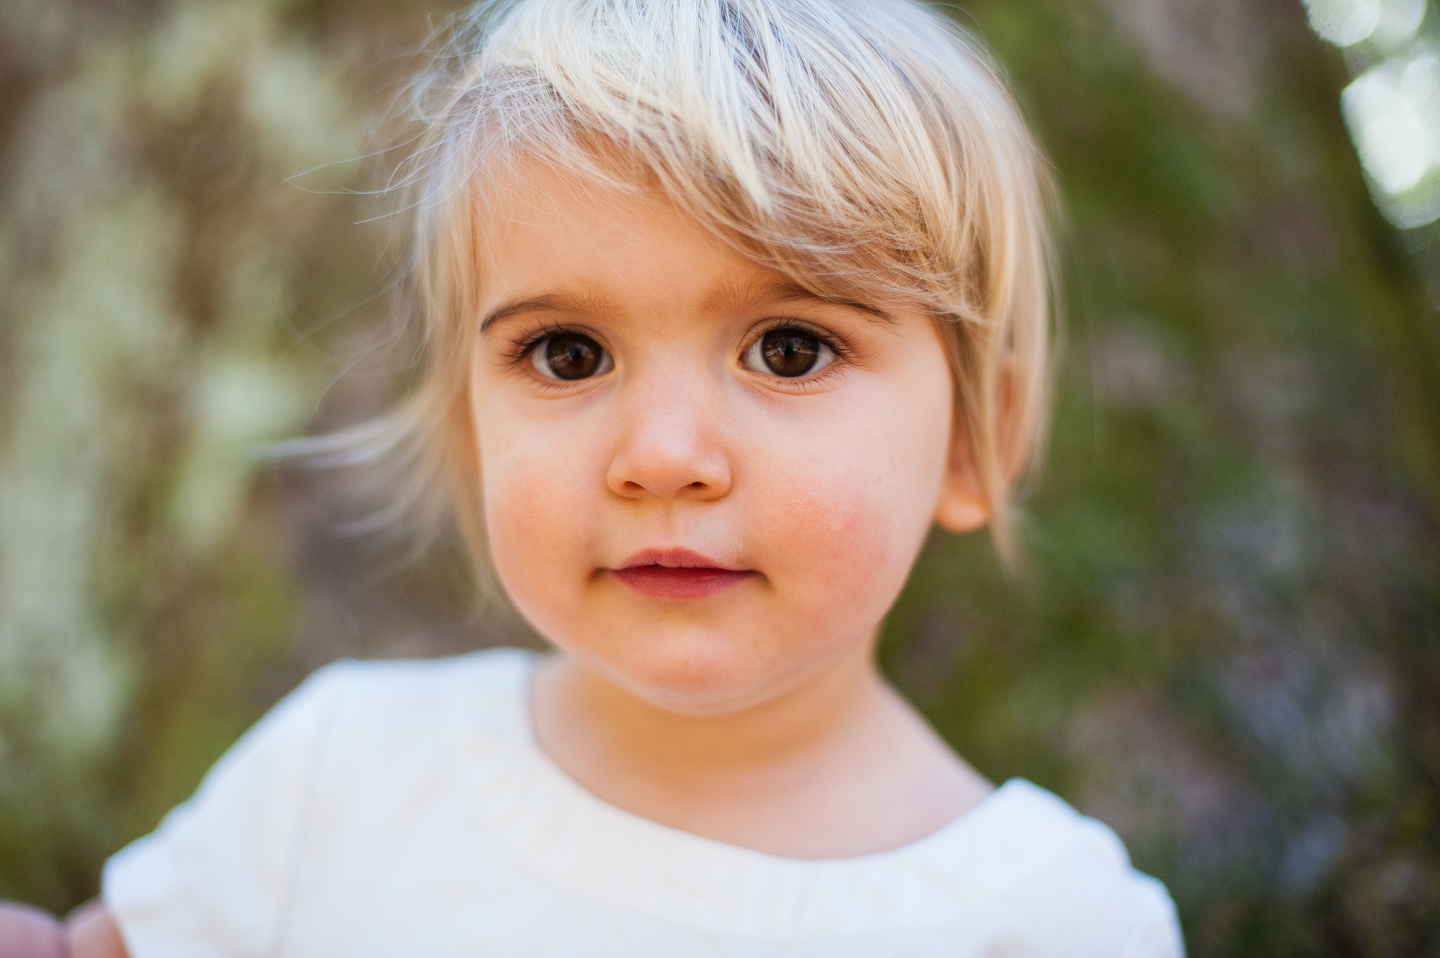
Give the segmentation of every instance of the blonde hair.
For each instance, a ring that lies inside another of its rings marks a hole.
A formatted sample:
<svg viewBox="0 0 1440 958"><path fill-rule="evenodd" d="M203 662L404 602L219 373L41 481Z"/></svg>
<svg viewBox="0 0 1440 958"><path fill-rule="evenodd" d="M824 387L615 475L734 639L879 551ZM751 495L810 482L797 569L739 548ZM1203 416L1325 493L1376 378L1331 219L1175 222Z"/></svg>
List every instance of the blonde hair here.
<svg viewBox="0 0 1440 958"><path fill-rule="evenodd" d="M1049 173L994 63L953 21L914 0L485 0L446 26L432 68L416 82L407 107L421 128L394 184L414 219L410 272L424 358L420 382L391 415L345 436L359 457L403 462L402 506L418 505L433 524L442 508L453 512L477 560L486 561L466 373L478 316L481 230L476 227L488 186L521 159L555 164L612 180L625 180L623 167L658 182L685 210L752 257L822 296L929 310L939 324L955 380L957 435L966 445L990 509L994 546L1008 565L1018 556L1014 517L1015 481L1040 452L1047 419L1052 272L1047 223Z"/></svg>

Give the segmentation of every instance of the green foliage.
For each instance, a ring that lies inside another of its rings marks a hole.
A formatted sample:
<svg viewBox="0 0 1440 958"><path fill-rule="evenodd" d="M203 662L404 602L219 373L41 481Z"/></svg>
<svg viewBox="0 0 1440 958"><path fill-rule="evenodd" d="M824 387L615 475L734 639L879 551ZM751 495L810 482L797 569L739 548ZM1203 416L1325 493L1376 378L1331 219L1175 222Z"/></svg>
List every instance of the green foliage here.
<svg viewBox="0 0 1440 958"><path fill-rule="evenodd" d="M332 58L282 27L266 3L175 3L126 18L95 7L72 23L57 6L6 7L0 33L9 98L0 133L7 148L0 240L4 322L4 444L0 472L0 893L63 910L94 893L102 859L192 790L200 774L275 695L260 679L284 672L301 593L287 564L285 522L255 489L252 444L297 431L313 414L321 380L319 353L296 345L295 309L334 310L360 296L347 203L286 184L287 177L359 154L356 113ZM313 191L343 184L343 168L326 167L305 180Z"/></svg>
<svg viewBox="0 0 1440 958"><path fill-rule="evenodd" d="M1168 882L1194 954L1429 954L1440 948L1440 840L1436 752L1440 566L1436 534L1440 426L1435 319L1414 262L1370 203L1337 109L1345 76L1336 55L1309 35L1300 8L1220 3L1208 16L1241 18L1252 46L1211 48L1184 4L1105 5L973 3L966 9L1009 66L1064 184L1069 328L1050 463L1030 510L1030 568L1021 582L1005 584L978 543L934 540L887 627L883 660L960 751L991 776L1029 775L1118 827L1139 866ZM1195 80L1230 69L1251 81L1223 103Z"/></svg>

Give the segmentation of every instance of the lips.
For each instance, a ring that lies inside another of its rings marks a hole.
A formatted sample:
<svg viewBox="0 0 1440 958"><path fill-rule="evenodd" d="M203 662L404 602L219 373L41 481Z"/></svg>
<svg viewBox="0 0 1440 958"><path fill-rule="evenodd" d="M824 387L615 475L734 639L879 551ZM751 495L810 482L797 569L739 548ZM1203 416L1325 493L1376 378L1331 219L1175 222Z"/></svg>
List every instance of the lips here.
<svg viewBox="0 0 1440 958"><path fill-rule="evenodd" d="M668 600L687 600L704 598L758 577L758 572L728 566L686 549L665 549L661 550L644 550L630 557L620 567L610 570L617 579L637 593L652 598Z"/></svg>

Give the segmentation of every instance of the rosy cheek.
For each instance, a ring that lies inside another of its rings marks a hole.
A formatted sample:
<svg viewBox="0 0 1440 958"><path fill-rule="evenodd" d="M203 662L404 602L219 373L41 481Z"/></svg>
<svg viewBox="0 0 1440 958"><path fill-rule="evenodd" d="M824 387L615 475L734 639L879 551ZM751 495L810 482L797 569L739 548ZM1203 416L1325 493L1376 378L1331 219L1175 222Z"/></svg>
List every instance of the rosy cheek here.
<svg viewBox="0 0 1440 958"><path fill-rule="evenodd" d="M874 606L884 606L893 596L885 595L892 576L886 574L896 554L892 516L877 493L873 476L838 474L817 478L812 472L796 492L781 497L760 529L770 528L764 536L778 585L802 586L785 597L795 610L804 609L806 618L839 619L874 616Z"/></svg>
<svg viewBox="0 0 1440 958"><path fill-rule="evenodd" d="M554 594L557 584L568 580L557 573L568 570L589 553L586 536L592 525L583 501L577 498L573 486L573 464L556 463L541 451L518 449L498 449L492 445L483 480L483 489L487 535L495 568L506 591L523 611L532 610L538 602L549 605L563 600Z"/></svg>

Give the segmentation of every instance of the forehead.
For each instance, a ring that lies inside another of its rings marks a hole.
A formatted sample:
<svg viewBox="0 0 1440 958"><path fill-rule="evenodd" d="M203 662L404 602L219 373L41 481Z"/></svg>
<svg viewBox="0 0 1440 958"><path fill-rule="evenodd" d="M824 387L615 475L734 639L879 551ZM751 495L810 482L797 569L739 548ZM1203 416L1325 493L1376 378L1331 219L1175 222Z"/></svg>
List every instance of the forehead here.
<svg viewBox="0 0 1440 958"><path fill-rule="evenodd" d="M605 178L531 160L520 163L492 182L477 207L479 311L486 325L528 308L611 314L659 311L711 315L790 303L813 303L850 308L878 321L889 321L890 315L877 305L819 290L812 284L756 261L683 209L652 177Z"/></svg>

